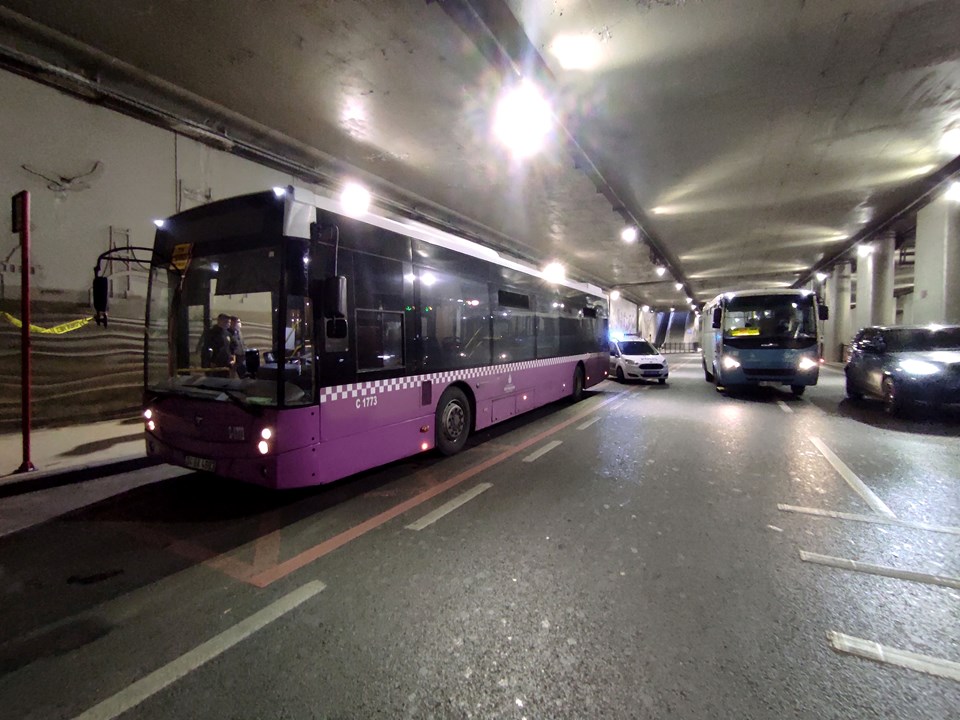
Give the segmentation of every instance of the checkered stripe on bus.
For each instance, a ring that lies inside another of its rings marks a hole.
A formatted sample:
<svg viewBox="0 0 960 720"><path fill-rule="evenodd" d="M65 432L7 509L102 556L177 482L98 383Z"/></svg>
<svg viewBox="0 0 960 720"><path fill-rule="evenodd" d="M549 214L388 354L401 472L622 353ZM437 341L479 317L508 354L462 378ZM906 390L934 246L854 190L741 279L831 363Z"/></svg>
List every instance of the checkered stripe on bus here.
<svg viewBox="0 0 960 720"><path fill-rule="evenodd" d="M428 381L443 385L459 380L469 380L487 376L537 368L574 361L588 359L594 355L582 355L573 357L552 358L476 368L449 371L397 378L379 380L321 388L320 402L324 403L357 398L400 390L419 389L423 382Z"/></svg>

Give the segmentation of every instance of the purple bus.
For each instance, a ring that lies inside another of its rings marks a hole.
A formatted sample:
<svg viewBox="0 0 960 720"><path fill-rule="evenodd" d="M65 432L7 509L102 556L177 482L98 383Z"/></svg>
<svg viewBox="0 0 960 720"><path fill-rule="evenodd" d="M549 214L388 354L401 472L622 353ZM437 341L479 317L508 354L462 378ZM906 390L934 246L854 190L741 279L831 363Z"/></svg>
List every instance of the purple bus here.
<svg viewBox="0 0 960 720"><path fill-rule="evenodd" d="M464 447L469 433L562 398L579 400L585 388L604 380L608 363L606 303L598 287L574 282L547 283L541 273L475 243L410 220L366 213L356 218L344 215L337 200L290 187L218 201L177 214L157 224L147 305L145 356L145 410L147 454L165 462L274 488L293 488L328 482L432 448L450 456Z"/></svg>

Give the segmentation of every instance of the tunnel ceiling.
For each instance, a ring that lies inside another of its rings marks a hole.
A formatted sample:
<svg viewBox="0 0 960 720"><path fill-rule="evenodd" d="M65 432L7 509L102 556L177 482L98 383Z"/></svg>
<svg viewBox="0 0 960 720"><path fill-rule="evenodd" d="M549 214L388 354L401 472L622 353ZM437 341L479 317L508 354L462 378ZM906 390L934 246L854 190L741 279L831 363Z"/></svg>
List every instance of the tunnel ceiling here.
<svg viewBox="0 0 960 720"><path fill-rule="evenodd" d="M141 115L237 152L277 159L335 181L346 173L368 180L382 196L458 227L532 261L563 260L572 276L623 290L630 298L660 307L682 306L688 292L701 302L728 288L791 286L928 193L955 167L960 143L960 4L952 0L573 0L264 2L256 0L197 2L146 0L12 0L0 9L0 52L7 67L83 93L92 100ZM551 100L558 123L542 152L521 162L491 135L495 100L519 73L535 81ZM559 53L562 35L591 38L594 66L567 70ZM626 244L619 232L630 221L642 227L640 242ZM654 274L655 260L670 266L664 279Z"/></svg>

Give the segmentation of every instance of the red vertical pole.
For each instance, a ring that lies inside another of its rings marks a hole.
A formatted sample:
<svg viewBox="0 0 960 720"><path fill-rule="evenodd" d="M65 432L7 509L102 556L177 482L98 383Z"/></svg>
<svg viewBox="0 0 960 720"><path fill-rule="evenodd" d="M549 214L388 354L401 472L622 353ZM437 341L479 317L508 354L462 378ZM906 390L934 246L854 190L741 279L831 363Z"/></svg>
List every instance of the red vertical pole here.
<svg viewBox="0 0 960 720"><path fill-rule="evenodd" d="M22 276L21 293L21 306L22 328L21 338L22 374L22 422L23 462L16 472L25 472L35 470L30 453L31 409L31 375L30 292L30 196L28 191L23 191L14 196L14 230L19 229L21 244L21 272Z"/></svg>

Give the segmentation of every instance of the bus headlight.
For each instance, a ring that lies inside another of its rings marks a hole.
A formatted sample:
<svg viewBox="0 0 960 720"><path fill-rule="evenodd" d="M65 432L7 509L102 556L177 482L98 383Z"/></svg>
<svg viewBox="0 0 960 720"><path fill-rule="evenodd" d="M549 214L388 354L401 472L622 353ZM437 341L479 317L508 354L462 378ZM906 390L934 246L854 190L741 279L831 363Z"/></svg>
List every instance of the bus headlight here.
<svg viewBox="0 0 960 720"><path fill-rule="evenodd" d="M271 428L266 427L261 430L260 436L262 440L269 440L273 436L273 432Z"/></svg>
<svg viewBox="0 0 960 720"><path fill-rule="evenodd" d="M258 444L258 449L261 454L266 455L269 451L269 443L265 440L261 440Z"/></svg>
<svg viewBox="0 0 960 720"><path fill-rule="evenodd" d="M734 369L740 367L741 363L737 359L730 355L724 355L722 359L722 364L723 368L728 369Z"/></svg>
<svg viewBox="0 0 960 720"><path fill-rule="evenodd" d="M798 369L801 371L808 371L819 366L818 362L816 360L806 356L803 356L800 360L798 364Z"/></svg>

